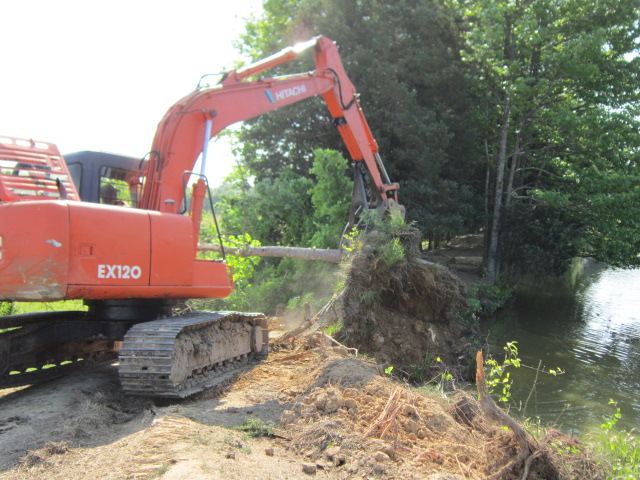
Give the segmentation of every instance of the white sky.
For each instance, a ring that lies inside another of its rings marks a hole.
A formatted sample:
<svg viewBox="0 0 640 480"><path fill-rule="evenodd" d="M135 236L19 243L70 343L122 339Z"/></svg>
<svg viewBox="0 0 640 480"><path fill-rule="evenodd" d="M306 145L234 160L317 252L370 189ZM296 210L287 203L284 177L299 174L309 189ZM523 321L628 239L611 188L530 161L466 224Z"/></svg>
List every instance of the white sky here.
<svg viewBox="0 0 640 480"><path fill-rule="evenodd" d="M149 151L157 125L168 108L195 88L201 75L232 68L241 58L231 44L243 30L244 19L253 12L259 13L263 0L110 0L105 2L94 0L2 0L0 11L3 20L0 37L0 135L55 142L63 154L81 150L98 150L140 157ZM228 174L233 163L228 147L212 143L207 172L211 183L216 184Z"/></svg>

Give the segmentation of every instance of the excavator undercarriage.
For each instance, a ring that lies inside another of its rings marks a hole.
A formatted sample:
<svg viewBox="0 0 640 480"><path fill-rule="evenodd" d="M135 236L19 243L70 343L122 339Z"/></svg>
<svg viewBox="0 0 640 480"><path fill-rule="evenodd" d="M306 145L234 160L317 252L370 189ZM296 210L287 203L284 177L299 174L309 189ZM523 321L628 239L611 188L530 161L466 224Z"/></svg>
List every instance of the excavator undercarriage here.
<svg viewBox="0 0 640 480"><path fill-rule="evenodd" d="M268 341L267 320L262 314L230 312L193 312L185 315L171 316L152 321L129 320L121 318L132 311L129 307L96 304L87 312L46 312L0 317L0 389L43 382L96 363L109 363L119 360L119 374L124 393L169 398L183 398L220 383L248 364L267 355ZM116 318L104 320L106 311ZM102 320L95 319L97 314L101 315Z"/></svg>

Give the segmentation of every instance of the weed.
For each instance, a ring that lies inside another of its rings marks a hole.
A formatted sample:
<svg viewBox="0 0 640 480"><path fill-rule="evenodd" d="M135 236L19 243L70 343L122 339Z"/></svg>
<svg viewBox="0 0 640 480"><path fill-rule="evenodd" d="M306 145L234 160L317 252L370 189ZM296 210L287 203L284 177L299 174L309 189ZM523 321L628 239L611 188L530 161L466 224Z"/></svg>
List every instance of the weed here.
<svg viewBox="0 0 640 480"><path fill-rule="evenodd" d="M413 384L418 384L427 382L430 371L437 360L431 354L427 353L420 364L410 366L409 369L408 381Z"/></svg>
<svg viewBox="0 0 640 480"><path fill-rule="evenodd" d="M346 251L351 252L362 247L362 241L360 238L361 231L356 227L352 227L351 231L344 234L342 240L341 244L341 248Z"/></svg>
<svg viewBox="0 0 640 480"><path fill-rule="evenodd" d="M333 337L339 332L342 330L343 326L343 321L341 317L334 322L331 323L324 328L323 331L329 335Z"/></svg>
<svg viewBox="0 0 640 480"><path fill-rule="evenodd" d="M513 287L503 280L499 280L495 283L480 282L473 285L469 288L468 302L470 306L471 313L476 315L482 312L490 314L503 307L513 296Z"/></svg>
<svg viewBox="0 0 640 480"><path fill-rule="evenodd" d="M366 306L368 307L372 307L375 305L377 296L377 292L374 290L367 290L363 292L362 292L360 296L361 303Z"/></svg>
<svg viewBox="0 0 640 480"><path fill-rule="evenodd" d="M393 238L391 241L382 243L378 245L378 252L376 265L382 264L383 267L389 267L402 260L405 258L405 250L401 243L399 238Z"/></svg>
<svg viewBox="0 0 640 480"><path fill-rule="evenodd" d="M265 422L259 418L253 417L247 417L242 424L233 428L245 432L248 437L270 437L274 436L275 432L276 426L273 422Z"/></svg>
<svg viewBox="0 0 640 480"><path fill-rule="evenodd" d="M467 307L465 311L457 315L457 319L461 322L468 325L478 325L478 318L482 311L482 304L480 299L474 297L472 292L470 288L469 295L467 298Z"/></svg>
<svg viewBox="0 0 640 480"><path fill-rule="evenodd" d="M209 445L210 441L210 439L204 436L199 433L196 433L193 437L193 443L196 445Z"/></svg>
<svg viewBox="0 0 640 480"><path fill-rule="evenodd" d="M489 369L489 373L486 381L489 393L493 394L498 392L499 396L499 402L507 403L511 396L511 392L512 380L507 368L511 366L518 369L521 365L521 361L518 355L518 349L515 341L513 342L508 342L504 348L505 354L504 361L500 364L494 359L487 359L485 362Z"/></svg>
<svg viewBox="0 0 640 480"><path fill-rule="evenodd" d="M243 453L247 454L251 454L252 453L252 449L251 448L248 444L250 437L260 436L264 436L262 435L255 435L244 432L241 437L241 442L240 451Z"/></svg>
<svg viewBox="0 0 640 480"><path fill-rule="evenodd" d="M637 479L640 471L640 441L635 430L627 431L623 429L618 429L617 424L622 415L620 410L615 401L610 400L609 404L615 406L615 412L610 416L603 419L599 432L593 434L592 443L595 450L604 457L606 463L612 473L610 478L615 479Z"/></svg>
<svg viewBox="0 0 640 480"><path fill-rule="evenodd" d="M145 480L150 480L161 477L162 476L168 471L170 465L168 464L164 464L166 465L163 465L154 472L153 472L149 474L145 477Z"/></svg>
<svg viewBox="0 0 640 480"><path fill-rule="evenodd" d="M366 353L359 353L358 352L357 357L360 361L374 364L376 363L375 359L369 354L365 352Z"/></svg>
<svg viewBox="0 0 640 480"><path fill-rule="evenodd" d="M417 390L426 393L446 397L445 391L447 386L452 382L453 376L444 365L440 357L433 357L426 355L421 366L412 366L413 370L410 374L409 381L413 378L425 383L421 386ZM436 364L439 364L440 373L434 377L425 381L425 378L429 372L433 369Z"/></svg>

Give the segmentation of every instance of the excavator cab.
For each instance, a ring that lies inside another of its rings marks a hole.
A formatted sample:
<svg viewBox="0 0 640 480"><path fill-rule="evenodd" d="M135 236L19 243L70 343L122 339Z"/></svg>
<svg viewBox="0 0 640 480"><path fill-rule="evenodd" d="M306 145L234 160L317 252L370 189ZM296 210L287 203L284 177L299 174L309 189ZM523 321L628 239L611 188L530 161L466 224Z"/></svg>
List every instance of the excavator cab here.
<svg viewBox="0 0 640 480"><path fill-rule="evenodd" d="M142 183L141 179L145 166L144 161L137 158L103 152L91 151L81 151L64 155L65 160L75 185L79 192L82 201L88 202L122 206L137 207L141 193Z"/></svg>

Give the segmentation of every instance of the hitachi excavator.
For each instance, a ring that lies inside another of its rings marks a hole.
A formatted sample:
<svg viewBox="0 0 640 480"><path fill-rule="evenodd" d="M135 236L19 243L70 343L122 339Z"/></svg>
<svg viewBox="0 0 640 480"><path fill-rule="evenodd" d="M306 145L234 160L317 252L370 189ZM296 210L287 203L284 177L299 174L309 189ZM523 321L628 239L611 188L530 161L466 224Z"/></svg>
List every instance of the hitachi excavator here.
<svg viewBox="0 0 640 480"><path fill-rule="evenodd" d="M391 183L380 158L378 148L362 112L354 86L346 74L334 43L322 35L245 67L226 73L215 87L200 88L175 103L160 122L149 154L140 160L97 152L82 152L63 158L52 143L0 137L0 300L49 302L80 298L88 307L88 311L46 312L0 317L0 388L35 383L86 362L119 357L119 374L124 393L137 395L182 398L221 382L248 362L267 353L268 335L266 320L262 314L231 312L197 312L171 316L176 301L194 298L224 298L233 290L232 272L224 260L202 260L197 257L201 215L208 188L204 171L210 139L229 125L321 94L350 154L354 175L354 194L348 222L355 225L365 209L387 210L397 204L398 183ZM259 73L291 60L309 47L315 50L315 70L305 73L256 79ZM202 168L198 174L192 171L200 157ZM186 195L188 183L193 182L191 196Z"/></svg>

